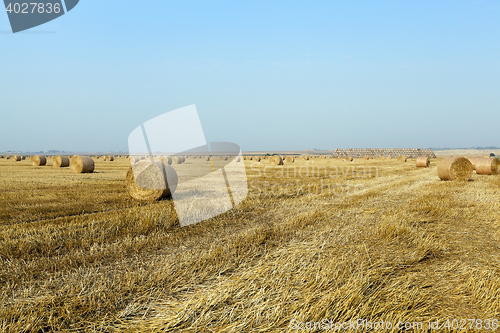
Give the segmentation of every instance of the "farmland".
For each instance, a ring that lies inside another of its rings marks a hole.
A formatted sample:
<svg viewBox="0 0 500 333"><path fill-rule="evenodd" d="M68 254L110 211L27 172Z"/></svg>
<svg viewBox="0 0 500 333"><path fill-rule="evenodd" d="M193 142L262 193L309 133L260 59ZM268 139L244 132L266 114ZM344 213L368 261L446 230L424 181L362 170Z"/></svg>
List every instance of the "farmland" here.
<svg viewBox="0 0 500 333"><path fill-rule="evenodd" d="M117 158L114 162L97 160L94 174L74 174L67 168L53 168L51 158L45 166L33 167L29 161L0 160L0 331L12 332L35 331L138 331L231 332L292 330L289 322L318 322L327 319L337 322L362 319L380 322L423 322L461 318L500 319L500 176L473 175L469 182L439 181L436 170L440 157L432 160L430 168L415 168L415 158L402 163L395 159L381 160L298 159L292 164L273 166L267 161L245 160L249 189L248 197L235 208L204 222L180 228L172 200L163 200L152 203L139 203L131 199L126 190L125 176L130 164L127 158Z"/></svg>

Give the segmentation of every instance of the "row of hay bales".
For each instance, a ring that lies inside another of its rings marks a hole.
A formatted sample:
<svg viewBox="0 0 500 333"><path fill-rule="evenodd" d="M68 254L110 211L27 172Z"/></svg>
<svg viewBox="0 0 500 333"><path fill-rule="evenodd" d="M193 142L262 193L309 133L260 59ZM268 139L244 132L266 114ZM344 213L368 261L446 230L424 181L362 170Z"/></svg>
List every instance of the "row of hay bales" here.
<svg viewBox="0 0 500 333"><path fill-rule="evenodd" d="M92 157L86 156L82 156L76 155L71 157L58 155L58 156L53 157L53 167L58 168L69 167L75 173L93 173L95 169L95 165L94 161ZM43 155L35 155L31 157L31 162L33 166L45 166L47 163L47 157Z"/></svg>
<svg viewBox="0 0 500 333"><path fill-rule="evenodd" d="M500 161L496 158L488 157L470 157L470 158L459 156L453 156L446 158L439 163L437 169L438 176L441 180L462 181L466 181L470 180L474 170L475 170L477 175L498 175L500 172Z"/></svg>

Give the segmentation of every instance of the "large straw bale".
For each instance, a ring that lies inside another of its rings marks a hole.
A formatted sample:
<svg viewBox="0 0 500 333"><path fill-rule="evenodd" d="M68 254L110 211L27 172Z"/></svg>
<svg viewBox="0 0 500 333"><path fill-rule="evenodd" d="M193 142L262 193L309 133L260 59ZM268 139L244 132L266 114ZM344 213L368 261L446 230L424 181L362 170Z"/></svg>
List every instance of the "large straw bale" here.
<svg viewBox="0 0 500 333"><path fill-rule="evenodd" d="M70 162L70 166L71 170L75 173L93 173L95 166L95 164L92 158L87 156L80 156L76 155L71 158Z"/></svg>
<svg viewBox="0 0 500 333"><path fill-rule="evenodd" d="M490 158L481 158L477 160L476 159L475 169L477 174L486 175L495 175L499 173L499 167L500 161L496 158L492 158L488 157Z"/></svg>
<svg viewBox="0 0 500 333"><path fill-rule="evenodd" d="M422 167L426 168L430 166L430 158L426 156L418 156L416 160L416 166L418 167Z"/></svg>
<svg viewBox="0 0 500 333"><path fill-rule="evenodd" d="M287 164L291 164L294 163L295 159L294 156L286 156L285 161Z"/></svg>
<svg viewBox="0 0 500 333"><path fill-rule="evenodd" d="M65 156L59 156L59 155L55 157L53 161L53 166L57 168L62 167L67 167L70 165L70 161L69 157Z"/></svg>
<svg viewBox="0 0 500 333"><path fill-rule="evenodd" d="M471 162L467 158L463 157L449 157L440 162L437 169L438 177L442 180L450 180L467 181L470 179L473 172L473 167Z"/></svg>
<svg viewBox="0 0 500 333"><path fill-rule="evenodd" d="M33 166L41 166L46 165L47 160L45 156L41 155L35 155L31 157L31 161Z"/></svg>
<svg viewBox="0 0 500 333"><path fill-rule="evenodd" d="M177 174L171 166L161 161L157 160L153 162L146 160L137 163L130 167L127 173L126 178L127 189L130 195L135 199L139 201L148 202L154 201L171 196L176 190L178 181Z"/></svg>

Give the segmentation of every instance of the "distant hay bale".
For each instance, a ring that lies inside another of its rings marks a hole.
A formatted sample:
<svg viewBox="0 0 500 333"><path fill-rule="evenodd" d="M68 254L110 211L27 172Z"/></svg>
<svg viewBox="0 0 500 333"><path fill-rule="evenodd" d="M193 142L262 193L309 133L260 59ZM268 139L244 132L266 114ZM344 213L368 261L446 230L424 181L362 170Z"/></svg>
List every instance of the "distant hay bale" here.
<svg viewBox="0 0 500 333"><path fill-rule="evenodd" d="M381 155L380 154L377 158L377 159L384 160L385 158L385 156Z"/></svg>
<svg viewBox="0 0 500 333"><path fill-rule="evenodd" d="M291 164L294 163L295 159L293 156L286 156L285 161L287 164Z"/></svg>
<svg viewBox="0 0 500 333"><path fill-rule="evenodd" d="M22 160L26 160L26 156L22 156Z"/></svg>
<svg viewBox="0 0 500 333"><path fill-rule="evenodd" d="M367 155L366 155L362 158L365 160L369 160L371 157Z"/></svg>
<svg viewBox="0 0 500 333"><path fill-rule="evenodd" d="M424 167L426 168L430 166L430 158L426 156L418 156L416 160L416 166L419 167Z"/></svg>
<svg viewBox="0 0 500 333"><path fill-rule="evenodd" d="M148 160L144 161L141 161L129 168L126 175L126 179L127 189L132 198L139 201L148 202L159 200L159 199L169 197L176 191L178 179L176 172L171 166L161 162L162 161L156 161L152 162ZM173 156L176 158L179 156Z"/></svg>
<svg viewBox="0 0 500 333"><path fill-rule="evenodd" d="M31 157L31 161L33 166L41 166L46 165L47 160L45 156L41 155L35 155Z"/></svg>
<svg viewBox="0 0 500 333"><path fill-rule="evenodd" d="M345 162L346 161L352 162L353 161L353 157L352 156L348 156L345 158Z"/></svg>
<svg viewBox="0 0 500 333"><path fill-rule="evenodd" d="M258 156L256 156L256 158L255 156L253 160L257 162L260 162L261 160L262 159Z"/></svg>
<svg viewBox="0 0 500 333"><path fill-rule="evenodd" d="M139 158L137 157L131 156L130 155L129 160L132 165L138 162L139 160Z"/></svg>
<svg viewBox="0 0 500 333"><path fill-rule="evenodd" d="M53 166L58 168L61 167L67 167L70 165L70 161L69 157L65 156L56 156L53 161Z"/></svg>
<svg viewBox="0 0 500 333"><path fill-rule="evenodd" d="M70 166L71 170L75 173L92 173L94 172L95 164L92 158L87 156L80 156L76 155L71 158L70 162Z"/></svg>
<svg viewBox="0 0 500 333"><path fill-rule="evenodd" d="M309 156L303 156L302 158L305 160L309 160Z"/></svg>
<svg viewBox="0 0 500 333"><path fill-rule="evenodd" d="M269 161L271 162L269 163L276 166L279 165L283 165L283 160L281 156L275 155L271 157Z"/></svg>
<svg viewBox="0 0 500 333"><path fill-rule="evenodd" d="M114 156L109 155L105 157L105 161L114 161Z"/></svg>
<svg viewBox="0 0 500 333"><path fill-rule="evenodd" d="M450 157L445 159L439 164L437 169L438 177L442 180L448 180L467 181L470 179L473 172L473 167L471 162L467 158L463 157Z"/></svg>
<svg viewBox="0 0 500 333"><path fill-rule="evenodd" d="M172 165L173 161L172 157L168 156L162 156L160 159L167 163L168 165Z"/></svg>
<svg viewBox="0 0 500 333"><path fill-rule="evenodd" d="M211 159L211 157L209 156L205 156L205 158L203 158L207 161L210 161Z"/></svg>
<svg viewBox="0 0 500 333"><path fill-rule="evenodd" d="M8 154L6 157L6 159L10 159L11 158Z"/></svg>
<svg viewBox="0 0 500 333"><path fill-rule="evenodd" d="M180 164L184 161L183 160L181 156L173 156L171 157L172 159L172 164Z"/></svg>
<svg viewBox="0 0 500 333"><path fill-rule="evenodd" d="M408 157L403 155L399 155L401 156L398 156L398 161L402 163L408 162L407 161Z"/></svg>
<svg viewBox="0 0 500 333"><path fill-rule="evenodd" d="M486 175L495 175L499 173L499 168L500 162L497 158L493 158L487 157L489 158L481 158L476 161L475 168L477 174Z"/></svg>
<svg viewBox="0 0 500 333"><path fill-rule="evenodd" d="M15 161L21 161L22 160L21 156L17 155L15 155L11 158Z"/></svg>

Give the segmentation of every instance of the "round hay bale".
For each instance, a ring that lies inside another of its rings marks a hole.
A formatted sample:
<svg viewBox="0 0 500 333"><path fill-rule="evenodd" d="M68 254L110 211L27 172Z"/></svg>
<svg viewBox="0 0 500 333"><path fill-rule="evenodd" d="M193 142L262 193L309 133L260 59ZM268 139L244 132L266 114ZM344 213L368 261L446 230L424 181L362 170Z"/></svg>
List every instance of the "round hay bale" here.
<svg viewBox="0 0 500 333"><path fill-rule="evenodd" d="M22 160L21 156L17 155L15 155L11 158L15 161L21 161Z"/></svg>
<svg viewBox="0 0 500 333"><path fill-rule="evenodd" d="M26 160L26 156L22 156L22 160Z"/></svg>
<svg viewBox="0 0 500 333"><path fill-rule="evenodd" d="M424 167L426 168L430 166L430 158L426 156L418 156L416 160L416 166L419 167Z"/></svg>
<svg viewBox="0 0 500 333"><path fill-rule="evenodd" d="M45 156L41 155L35 155L31 157L31 161L33 166L41 166L46 165L47 160Z"/></svg>
<svg viewBox="0 0 500 333"><path fill-rule="evenodd" d="M409 157L401 155L399 156L398 157L398 161L402 163L406 163L408 158Z"/></svg>
<svg viewBox="0 0 500 333"><path fill-rule="evenodd" d="M382 160L386 159L385 158L385 156L381 155L380 154L377 158L377 159Z"/></svg>
<svg viewBox="0 0 500 333"><path fill-rule="evenodd" d="M283 165L283 160L281 156L276 155L272 156L269 160L270 164L277 166L278 165Z"/></svg>
<svg viewBox="0 0 500 333"><path fill-rule="evenodd" d="M132 198L139 201L148 202L154 201L171 196L176 190L178 181L177 174L171 165L166 165L160 161L151 162L147 160L145 161L141 161L129 168L127 172L126 179L127 189ZM176 158L179 156L173 156Z"/></svg>
<svg viewBox="0 0 500 333"><path fill-rule="evenodd" d="M10 159L11 158L8 154L6 157L6 159Z"/></svg>
<svg viewBox="0 0 500 333"><path fill-rule="evenodd" d="M105 160L110 161L114 161L114 156L108 155Z"/></svg>
<svg viewBox="0 0 500 333"><path fill-rule="evenodd" d="M470 179L473 172L473 167L471 162L467 158L463 157L450 157L445 159L439 164L437 169L438 177L442 180L450 180L467 181Z"/></svg>
<svg viewBox="0 0 500 333"><path fill-rule="evenodd" d="M87 156L80 156L76 155L71 158L70 162L70 166L71 170L75 173L93 173L95 166L95 164L92 158Z"/></svg>
<svg viewBox="0 0 500 333"><path fill-rule="evenodd" d="M130 156L129 159L130 163L133 164L137 163L139 160L139 158L138 157Z"/></svg>
<svg viewBox="0 0 500 333"><path fill-rule="evenodd" d="M366 155L362 158L365 160L369 160L370 158L370 156Z"/></svg>
<svg viewBox="0 0 500 333"><path fill-rule="evenodd" d="M303 156L302 158L305 160L309 160L309 156Z"/></svg>
<svg viewBox="0 0 500 333"><path fill-rule="evenodd" d="M477 174L486 175L495 175L499 173L499 169L500 161L496 158L481 158L476 160L475 169Z"/></svg>
<svg viewBox="0 0 500 333"><path fill-rule="evenodd" d="M261 160L262 159L258 156L256 156L256 158L255 156L253 160L257 162L260 162Z"/></svg>
<svg viewBox="0 0 500 333"><path fill-rule="evenodd" d="M70 165L70 161L69 157L65 156L56 156L53 161L53 166L58 168L61 167L67 167Z"/></svg>
<svg viewBox="0 0 500 333"><path fill-rule="evenodd" d="M288 156L285 158L285 162L288 164L290 164L294 163L295 159L293 156Z"/></svg>
<svg viewBox="0 0 500 333"><path fill-rule="evenodd" d="M184 161L183 160L181 156L173 156L171 157L172 159L172 164L180 164Z"/></svg>
<svg viewBox="0 0 500 333"><path fill-rule="evenodd" d="M173 159L169 156L162 156L161 159L162 160L165 162L167 162L168 165L172 165L173 161Z"/></svg>
<svg viewBox="0 0 500 333"><path fill-rule="evenodd" d="M239 156L236 157L236 162L240 162L241 161L241 157Z"/></svg>
<svg viewBox="0 0 500 333"><path fill-rule="evenodd" d="M211 157L210 156L206 156L205 159L206 161L210 161L211 159Z"/></svg>
<svg viewBox="0 0 500 333"><path fill-rule="evenodd" d="M348 156L343 160L351 162L353 161L353 157L352 156Z"/></svg>

